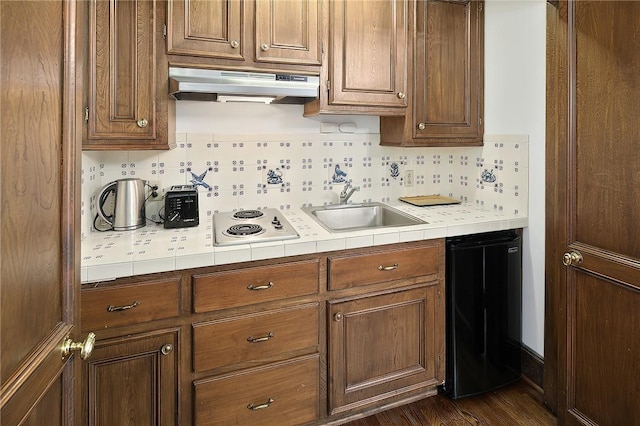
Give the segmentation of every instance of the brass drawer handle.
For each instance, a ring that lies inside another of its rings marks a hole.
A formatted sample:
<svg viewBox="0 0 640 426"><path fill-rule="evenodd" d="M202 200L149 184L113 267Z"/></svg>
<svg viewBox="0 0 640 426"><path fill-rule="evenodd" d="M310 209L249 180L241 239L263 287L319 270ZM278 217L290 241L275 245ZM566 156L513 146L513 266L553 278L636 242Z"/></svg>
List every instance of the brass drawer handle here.
<svg viewBox="0 0 640 426"><path fill-rule="evenodd" d="M255 338L250 336L250 337L247 338L247 341L251 343L258 343L267 341L271 339L275 335L271 332L269 332L266 336L260 337Z"/></svg>
<svg viewBox="0 0 640 426"><path fill-rule="evenodd" d="M253 411L256 411L262 409L268 408L274 401L272 398L269 398L266 403L255 405L252 403L251 403L246 407L249 409Z"/></svg>
<svg viewBox="0 0 640 426"><path fill-rule="evenodd" d="M381 266L383 265L378 266L378 270L381 271L389 271L394 270L398 268L398 264L396 263L390 266Z"/></svg>
<svg viewBox="0 0 640 426"><path fill-rule="evenodd" d="M107 306L107 311L110 312L122 311L132 309L140 305L141 303L142 302L135 300L132 304L123 306L113 306L111 305Z"/></svg>
<svg viewBox="0 0 640 426"><path fill-rule="evenodd" d="M271 282L267 283L269 284L256 286L252 285L248 285L247 288L248 290L257 291L262 290L266 290L272 287L273 287L274 284Z"/></svg>
<svg viewBox="0 0 640 426"><path fill-rule="evenodd" d="M149 123L147 119L143 118L143 119L138 120L136 124L139 126L137 127L143 128L147 127L148 123Z"/></svg>

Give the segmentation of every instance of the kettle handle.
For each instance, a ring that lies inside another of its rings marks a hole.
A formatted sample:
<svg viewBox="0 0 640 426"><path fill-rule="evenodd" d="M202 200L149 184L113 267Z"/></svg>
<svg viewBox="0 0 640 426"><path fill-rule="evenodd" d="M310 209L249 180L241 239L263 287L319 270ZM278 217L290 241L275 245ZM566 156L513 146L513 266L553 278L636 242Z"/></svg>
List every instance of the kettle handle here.
<svg viewBox="0 0 640 426"><path fill-rule="evenodd" d="M108 184L104 187L102 189L98 195L96 199L96 207L98 215L107 223L113 227L113 222L110 218L114 216L107 216L103 209L103 206L109 193L113 191L115 194L117 181L115 181Z"/></svg>

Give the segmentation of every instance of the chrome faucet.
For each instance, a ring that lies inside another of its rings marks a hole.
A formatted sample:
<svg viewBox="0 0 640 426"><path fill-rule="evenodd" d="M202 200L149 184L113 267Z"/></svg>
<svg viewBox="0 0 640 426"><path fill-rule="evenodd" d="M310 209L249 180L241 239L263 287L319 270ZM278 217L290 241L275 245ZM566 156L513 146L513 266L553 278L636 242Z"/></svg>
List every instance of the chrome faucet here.
<svg viewBox="0 0 640 426"><path fill-rule="evenodd" d="M344 187L344 188L339 195L339 204L346 204L349 199L353 194L354 192L359 190L361 188L357 187L352 187L350 182L347 182Z"/></svg>

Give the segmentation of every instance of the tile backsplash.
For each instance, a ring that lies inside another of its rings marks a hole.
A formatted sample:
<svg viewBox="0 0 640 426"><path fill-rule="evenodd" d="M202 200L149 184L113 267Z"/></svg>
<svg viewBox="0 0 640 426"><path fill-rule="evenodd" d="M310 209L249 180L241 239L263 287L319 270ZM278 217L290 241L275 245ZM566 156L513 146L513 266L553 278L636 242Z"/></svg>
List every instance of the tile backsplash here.
<svg viewBox="0 0 640 426"><path fill-rule="evenodd" d="M136 151L82 152L82 237L91 232L95 213L95 198L101 187L114 180L130 177L142 178L159 187L159 199L149 199L146 206L147 218L158 221L163 206L162 193L173 185L198 184L201 223L208 220L214 212L269 207L284 209L335 203L346 182L360 189L351 196L350 202L390 201L402 196L440 194L457 198L490 209L526 216L528 195L528 135L485 135L484 147L410 148L385 147L379 146L379 133L336 134L310 133L261 134L180 133L176 135L178 147L169 151Z"/></svg>

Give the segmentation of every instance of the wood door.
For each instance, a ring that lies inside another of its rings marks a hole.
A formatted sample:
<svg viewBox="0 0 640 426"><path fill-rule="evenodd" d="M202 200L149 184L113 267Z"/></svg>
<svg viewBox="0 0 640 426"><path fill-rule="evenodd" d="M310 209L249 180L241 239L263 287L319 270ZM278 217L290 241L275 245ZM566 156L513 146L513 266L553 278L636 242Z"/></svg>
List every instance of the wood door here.
<svg viewBox="0 0 640 426"><path fill-rule="evenodd" d="M637 217L640 200L640 156L638 152L638 139L640 135L638 71L640 67L640 3L625 1L562 1L556 6L550 5L548 16L547 243L547 312L545 340L545 396L551 406L557 409L559 424L579 424L622 425L640 424L640 337L640 223Z"/></svg>
<svg viewBox="0 0 640 426"><path fill-rule="evenodd" d="M424 139L435 145L467 144L482 143L484 130L482 124L484 72L483 50L484 42L484 26L483 1L450 1L431 0L416 3L416 32L413 81L413 138L420 140Z"/></svg>
<svg viewBox="0 0 640 426"><path fill-rule="evenodd" d="M329 31L330 48L329 105L375 106L389 108L406 108L407 54L408 5L406 0L382 1L384 0L364 1L332 0L330 4Z"/></svg>
<svg viewBox="0 0 640 426"><path fill-rule="evenodd" d="M329 384L329 407L331 415L377 402L392 396L405 395L417 391L426 392L444 380L444 321L441 296L436 284L404 291L350 300L331 302L328 310L329 344L328 352Z"/></svg>
<svg viewBox="0 0 640 426"><path fill-rule="evenodd" d="M167 50L169 54L237 60L245 61L244 30L244 1L212 0L168 0L168 13Z"/></svg>
<svg viewBox="0 0 640 426"><path fill-rule="evenodd" d="M260 62L283 63L305 65L317 65L321 64L320 4L320 0L256 0L255 9L255 61Z"/></svg>
<svg viewBox="0 0 640 426"><path fill-rule="evenodd" d="M88 125L84 149L169 149L173 143L172 126L168 116L170 105L167 86L168 76L168 65L163 47L164 40L160 28L164 20L164 10L156 0L90 0L88 8L88 50L89 54L87 90L88 94L86 117Z"/></svg>
<svg viewBox="0 0 640 426"><path fill-rule="evenodd" d="M89 425L173 425L180 424L177 410L178 392L178 356L177 352L179 329L172 329L99 341L91 358L87 363L84 382L86 394L83 399L88 405L82 424Z"/></svg>
<svg viewBox="0 0 640 426"><path fill-rule="evenodd" d="M43 1L4 1L0 3L1 77L1 210L1 300L0 353L1 362L0 424L57 425L73 424L79 417L79 390L74 379L79 363L75 355L62 359L61 352L63 339L68 335L79 339L75 325L79 312L79 207L75 201L79 196L79 128L76 124L75 61L76 2L47 0Z"/></svg>

